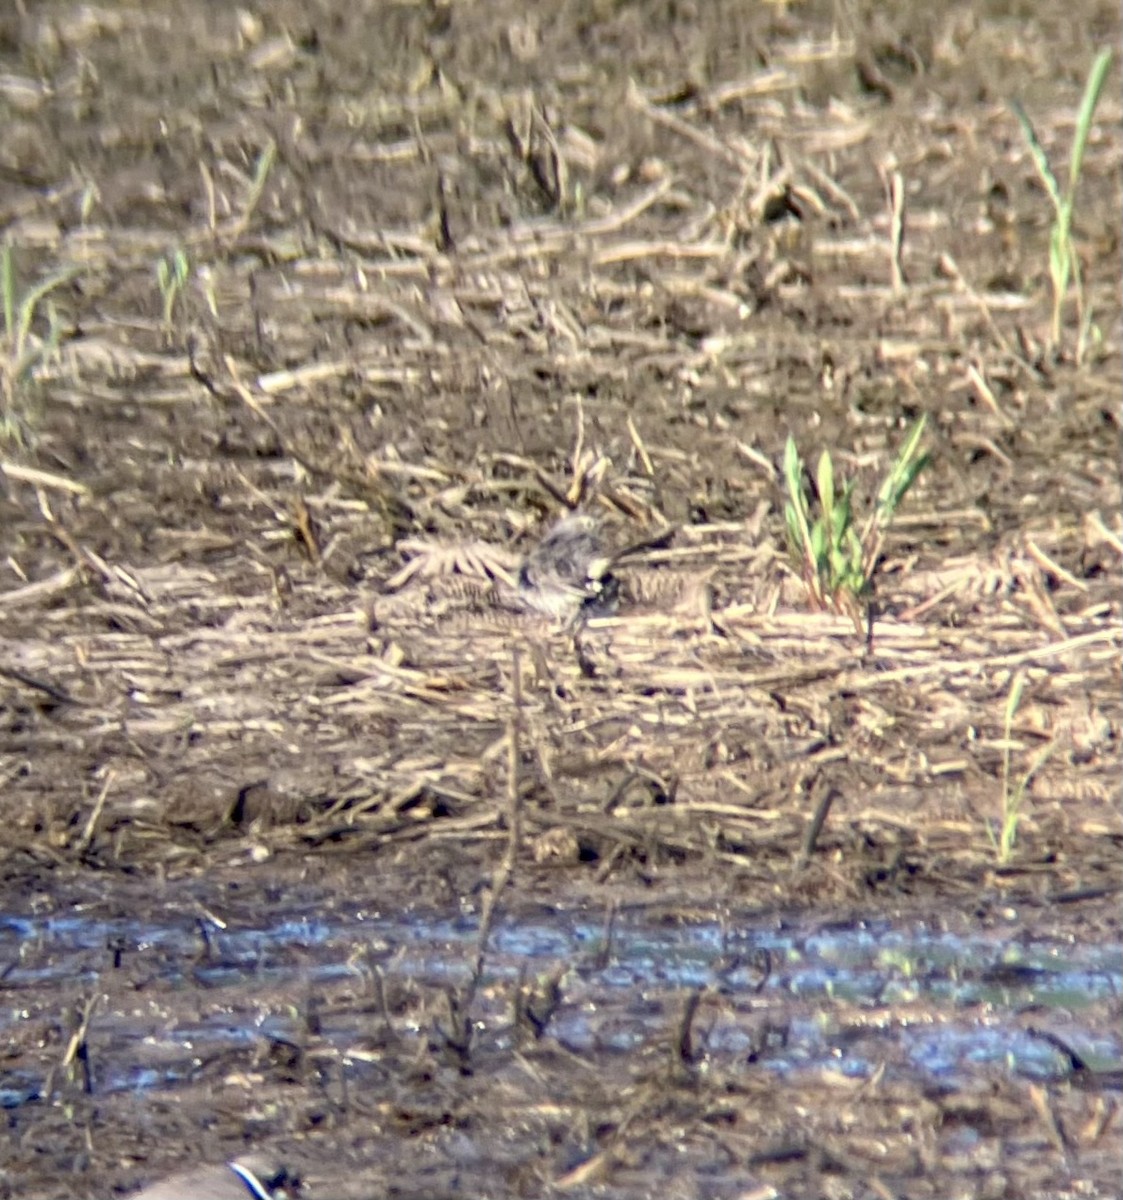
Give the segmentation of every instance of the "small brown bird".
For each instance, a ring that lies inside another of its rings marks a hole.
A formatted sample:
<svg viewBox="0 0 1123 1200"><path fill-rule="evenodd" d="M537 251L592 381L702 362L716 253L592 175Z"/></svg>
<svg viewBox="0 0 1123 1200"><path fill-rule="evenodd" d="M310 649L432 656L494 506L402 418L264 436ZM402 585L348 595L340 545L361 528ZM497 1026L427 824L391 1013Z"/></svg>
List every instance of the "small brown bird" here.
<svg viewBox="0 0 1123 1200"><path fill-rule="evenodd" d="M279 1163L265 1155L251 1154L233 1160L224 1165L212 1165L194 1168L152 1184L133 1195L132 1200L284 1200L295 1195L298 1181Z"/></svg>
<svg viewBox="0 0 1123 1200"><path fill-rule="evenodd" d="M588 615L606 615L616 610L618 599L618 582L610 570L612 559L606 552L596 520L585 514L570 514L557 521L523 560L518 577L520 595L527 604L539 611L555 617L575 618Z"/></svg>

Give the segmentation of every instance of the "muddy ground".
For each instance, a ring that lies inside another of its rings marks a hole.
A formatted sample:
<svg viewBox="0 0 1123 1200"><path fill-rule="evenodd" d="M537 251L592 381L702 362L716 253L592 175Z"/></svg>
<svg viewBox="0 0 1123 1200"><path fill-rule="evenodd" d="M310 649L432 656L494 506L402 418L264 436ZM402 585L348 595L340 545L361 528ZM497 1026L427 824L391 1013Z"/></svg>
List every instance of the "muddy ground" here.
<svg viewBox="0 0 1123 1200"><path fill-rule="evenodd" d="M157 2L138 7L22 2L0 15L0 214L21 297L45 286L25 339L7 330L0 510L0 905L12 958L1 966L7 1121L0 1196L116 1196L197 1158L219 1161L249 1144L283 1150L315 1195L1114 1196L1120 1147L1118 1075L1074 1057L1044 1080L993 1069L940 1085L891 1067L861 1078L706 1060L691 1022L715 997L681 988L660 1032L625 1054L579 1053L550 1034L562 973L488 985L486 936L444 987L395 985L365 966L352 981L274 986L254 964L216 999L196 968L223 957L220 929L261 928L286 906L489 924L545 911L647 914L652 922L935 920L1065 945L1118 944L1120 671L1119 288L1120 100L1114 67L1088 142L1075 225L1088 321L1070 297L1059 342L1050 335L1049 204L1008 101L1020 99L1062 177L1085 77L1097 50L1118 44L1116 5L619 3L276 4L257 9ZM911 422L924 413L931 460L891 531L878 579L872 641L843 617L810 611L786 552L778 463L789 432L811 460L828 447L863 511ZM599 515L614 547L639 543L621 611L574 631L495 607L496 581L568 502ZM143 1055L128 1027L186 1027L216 1005L247 1022L288 1013L300 1035L255 1035L180 1072L114 1089L107 1052ZM71 918L117 932L80 953L52 940ZM324 1041L323 1011L370 1026L346 1054ZM511 1012L512 1036L472 1036L483 999ZM1004 797L1024 791L1011 854L997 852ZM147 937L156 919L198 935L172 954ZM1087 1020L1110 1041L1119 1019L1118 987ZM876 1018L905 1030L933 1014L888 1006ZM1016 1014L1064 1034L1065 1010Z"/></svg>

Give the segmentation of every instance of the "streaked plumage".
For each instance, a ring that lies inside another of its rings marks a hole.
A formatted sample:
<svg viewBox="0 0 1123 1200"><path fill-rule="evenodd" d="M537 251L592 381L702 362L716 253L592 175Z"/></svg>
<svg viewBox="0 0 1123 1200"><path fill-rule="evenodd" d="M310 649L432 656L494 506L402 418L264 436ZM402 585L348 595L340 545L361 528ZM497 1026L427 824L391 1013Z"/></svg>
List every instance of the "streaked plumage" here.
<svg viewBox="0 0 1123 1200"><path fill-rule="evenodd" d="M615 611L618 598L618 583L610 570L612 558L607 554L595 518L582 514L573 514L562 518L549 529L538 544L526 555L519 572L519 593L529 606L555 617L575 618L579 615L604 615Z"/></svg>

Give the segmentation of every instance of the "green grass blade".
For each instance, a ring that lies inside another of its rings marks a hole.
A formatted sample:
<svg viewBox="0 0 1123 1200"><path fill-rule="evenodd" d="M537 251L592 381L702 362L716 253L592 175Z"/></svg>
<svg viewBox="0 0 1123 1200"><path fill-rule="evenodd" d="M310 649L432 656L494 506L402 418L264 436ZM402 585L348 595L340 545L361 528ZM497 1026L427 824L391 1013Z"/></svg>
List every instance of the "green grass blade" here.
<svg viewBox="0 0 1123 1200"><path fill-rule="evenodd" d="M811 529L811 549L814 562L817 568L821 571L823 564L829 559L829 546L824 525L820 522L816 522Z"/></svg>
<svg viewBox="0 0 1123 1200"><path fill-rule="evenodd" d="M854 532L852 528L853 522L852 495L856 481L851 480L845 486L836 506L836 510L839 515L836 525L836 541L840 544L848 540Z"/></svg>
<svg viewBox="0 0 1123 1200"><path fill-rule="evenodd" d="M1090 71L1077 120L1069 167L1068 197L1070 204L1078 186L1088 136L1094 115L1113 57L1111 50L1103 50L1097 57Z"/></svg>
<svg viewBox="0 0 1123 1200"><path fill-rule="evenodd" d="M77 268L68 268L51 274L32 287L20 300L18 319L18 341L21 345L25 342L39 302L51 292L71 279L77 274Z"/></svg>
<svg viewBox="0 0 1123 1200"><path fill-rule="evenodd" d="M1027 680L1026 672L1022 670L1015 675L1011 683L1004 714L1004 740L1002 773L1003 785L1004 820L1009 818L1010 807L1014 801L1010 788L1010 776L1011 756L1010 745L1013 723L1023 695Z"/></svg>
<svg viewBox="0 0 1123 1200"><path fill-rule="evenodd" d="M1059 187L1050 166L1044 150L1028 117L1020 103L1015 100L1010 102L1011 108L1020 125L1035 166L1059 217L1062 209L1062 200Z"/></svg>
<svg viewBox="0 0 1123 1200"><path fill-rule="evenodd" d="M1068 221L1071 216L1071 209L1066 205L1066 218L1054 224L1050 232L1049 249L1049 268L1055 296L1063 300L1067 292L1071 272L1072 254Z"/></svg>
<svg viewBox="0 0 1123 1200"><path fill-rule="evenodd" d="M13 334L15 321L15 284L11 245L5 244L0 252L0 291L2 295L5 334L10 338Z"/></svg>
<svg viewBox="0 0 1123 1200"><path fill-rule="evenodd" d="M1008 696L1004 717L1005 738L1009 740L1014 718L1020 705L1027 681L1026 671L1022 670L1017 673L1012 682Z"/></svg>
<svg viewBox="0 0 1123 1200"><path fill-rule="evenodd" d="M785 508L785 517L790 546L794 552L802 553L801 548L803 544L800 524L792 503L786 503Z"/></svg>
<svg viewBox="0 0 1123 1200"><path fill-rule="evenodd" d="M835 499L833 463L828 451L824 450L821 455L819 460L816 479L819 495L819 500L823 515L823 521L829 535L834 527L834 503Z"/></svg>
<svg viewBox="0 0 1123 1200"><path fill-rule="evenodd" d="M244 210L240 219L240 225L244 228L248 225L261 200L270 174L277 157L277 144L271 137L258 157Z"/></svg>
<svg viewBox="0 0 1123 1200"><path fill-rule="evenodd" d="M928 420L922 415L910 428L879 490L877 500L861 534L855 527L854 494L858 482L854 478L839 484L830 452L824 449L817 462L814 484L806 482L806 471L793 437L789 436L785 446L783 469L788 498L784 506L787 535L793 558L797 560L811 600L817 607L849 615L860 628L863 600L871 592L871 578L879 559L884 527L921 470L929 463L929 456L919 448Z"/></svg>
<svg viewBox="0 0 1123 1200"><path fill-rule="evenodd" d="M927 413L920 416L911 429L904 444L899 448L896 461L899 464L907 464L913 459L917 452L920 440L925 432L927 424Z"/></svg>
<svg viewBox="0 0 1123 1200"><path fill-rule="evenodd" d="M789 434L785 447L783 470L789 497L789 525L794 524L796 535L794 548L805 558L811 551L811 536L808 522L807 505L802 483L803 465L794 438Z"/></svg>
<svg viewBox="0 0 1123 1200"><path fill-rule="evenodd" d="M48 299L44 305L48 329L39 348L38 358L40 366L45 366L55 359L58 353L61 341L62 327L57 311L52 301Z"/></svg>
<svg viewBox="0 0 1123 1200"><path fill-rule="evenodd" d="M913 426L899 450L888 474L879 490L876 506L876 518L883 524L889 521L919 474L930 463L930 454L919 452L919 444L927 425L927 414L923 414Z"/></svg>
<svg viewBox="0 0 1123 1200"><path fill-rule="evenodd" d="M801 485L802 465L798 449L793 437L789 435L786 441L783 464L783 471L789 495L794 496L801 491Z"/></svg>
<svg viewBox="0 0 1123 1200"><path fill-rule="evenodd" d="M907 494L918 476L931 462L930 456L926 453L921 455L913 462L903 466L888 483L888 487L883 486L882 493L879 497L875 517L882 526L888 523Z"/></svg>

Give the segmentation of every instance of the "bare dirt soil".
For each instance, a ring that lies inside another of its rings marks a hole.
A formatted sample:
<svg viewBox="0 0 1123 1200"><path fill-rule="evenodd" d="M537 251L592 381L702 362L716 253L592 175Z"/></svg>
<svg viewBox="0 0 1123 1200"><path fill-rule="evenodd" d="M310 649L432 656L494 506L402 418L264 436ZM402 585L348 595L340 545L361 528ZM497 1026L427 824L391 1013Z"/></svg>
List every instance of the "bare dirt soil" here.
<svg viewBox="0 0 1123 1200"><path fill-rule="evenodd" d="M230 905L257 912L312 884L333 903L473 916L549 909L802 913L836 921L933 913L1069 942L1120 940L1120 303L1121 105L1114 67L1087 148L1074 226L1090 324L1068 302L1060 346L1050 341L1049 202L1008 102L1019 98L1062 179L1085 78L1097 50L1118 44L1118 7L1095 0L1033 4L455 3L94 6L25 0L0 15L0 215L21 295L49 280L23 344L7 329L0 511L0 915L114 917L190 895L204 925ZM469 992L332 992L330 1004L370 1013L378 1084L318 1045L316 986L267 1001L308 1015L301 1044L255 1041L173 1085L99 1095L98 1031L156 1005L182 1022L205 1003L205 987L109 947L83 974L45 986L0 964L8 1066L40 1080L8 1113L0 1196L105 1196L253 1142L286 1148L316 1195L1107 1196L1117 1187L1119 1080L1084 1068L1044 1084L1004 1075L939 1090L922 1081L707 1069L691 1045L691 1001L658 1042L614 1059L573 1056L536 1025L529 983L510 1000L525 1036L474 1053ZM778 463L789 432L812 462L828 447L864 511L908 426L924 413L933 458L892 529L878 581L872 641L842 617L809 611L786 552ZM496 605L503 575L567 503L599 515L614 546L635 545L621 611L573 630ZM1004 799L1024 790L1012 854L997 854Z"/></svg>

